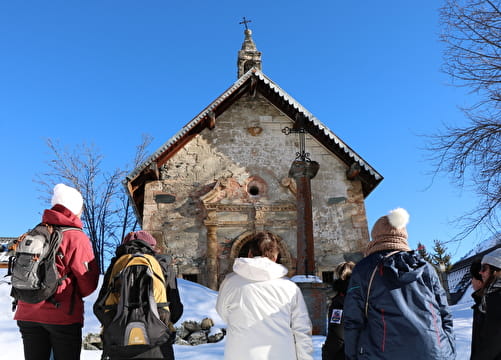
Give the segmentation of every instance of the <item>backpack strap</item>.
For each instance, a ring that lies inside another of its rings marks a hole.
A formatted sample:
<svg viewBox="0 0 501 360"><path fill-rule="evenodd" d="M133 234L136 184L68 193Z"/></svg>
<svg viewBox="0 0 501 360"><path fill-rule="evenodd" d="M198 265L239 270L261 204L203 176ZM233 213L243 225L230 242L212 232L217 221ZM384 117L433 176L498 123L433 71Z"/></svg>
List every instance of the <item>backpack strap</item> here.
<svg viewBox="0 0 501 360"><path fill-rule="evenodd" d="M368 318L368 310L370 293L372 285L373 280L375 276L377 269L383 262L386 259L399 252L401 251L397 250L387 254L382 258L378 261L372 272L368 285L365 306L365 317Z"/></svg>
<svg viewBox="0 0 501 360"><path fill-rule="evenodd" d="M15 256L9 256L8 268L7 273L4 277L12 276L12 271L15 261Z"/></svg>
<svg viewBox="0 0 501 360"><path fill-rule="evenodd" d="M151 277L147 280L146 277L140 277L139 279L140 283L139 288L143 288L143 282L145 281L149 281L148 286L151 287L153 286L152 280L154 276L160 277L153 271L150 272L151 264L148 258L141 255L136 254L132 254L124 266L114 278L113 281L123 275L121 273L129 273L133 270L127 265L134 260L138 256L142 257L150 264L150 268L147 269L146 272L151 274ZM126 298L129 302L129 295L131 290L129 286L123 286L123 283L121 287L121 292L119 300L117 307L117 312L114 318L119 318L124 312L128 312L130 304L125 304ZM156 308L151 308L154 313L158 318L158 307ZM147 301L154 301L151 298ZM141 298L139 295L139 301L141 302Z"/></svg>
<svg viewBox="0 0 501 360"><path fill-rule="evenodd" d="M53 225L54 224L41 223L48 227L49 233L52 235L54 232L56 226L60 231L60 235L58 239L52 240L52 236L50 241L58 242L59 245L53 247L53 253L50 255L55 258L58 252L61 243L63 239L63 232L70 230L84 231L80 228L71 226ZM74 305L76 301L76 285L74 285L72 289L72 293L70 298L70 302L69 315L73 314ZM61 304L55 300L54 295L51 295L46 301L52 303L57 309ZM59 287L64 281L64 280L70 277L70 273L62 275L58 278L57 282Z"/></svg>

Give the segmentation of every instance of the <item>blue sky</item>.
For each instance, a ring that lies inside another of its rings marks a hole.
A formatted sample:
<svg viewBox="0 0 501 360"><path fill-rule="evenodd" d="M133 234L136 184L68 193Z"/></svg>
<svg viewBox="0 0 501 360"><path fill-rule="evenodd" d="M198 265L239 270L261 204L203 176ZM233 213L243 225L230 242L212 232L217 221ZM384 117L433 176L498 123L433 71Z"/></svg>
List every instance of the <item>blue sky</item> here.
<svg viewBox="0 0 501 360"><path fill-rule="evenodd" d="M472 191L456 189L442 173L432 181L430 173L433 169L426 159L424 134L436 132L444 123L461 124L465 121L457 106L473 103L466 90L450 86L451 80L441 72L443 45L439 41L438 0L425 0L417 2L396 0L347 2L324 0L311 2L297 1L162 1L98 0L74 1L0 1L0 141L3 175L0 179L3 203L0 209L0 236L16 236L35 223L46 205L39 199L41 195L32 179L44 170L50 154L45 142L47 138L58 139L63 145L94 144L103 153L107 166L116 167L129 162L143 133L155 136L149 152L153 152L225 90L236 80L236 58L244 38L241 18L248 17L256 46L263 54L263 72L318 118L386 178L366 199L369 226L390 210L399 206L406 208L412 217L408 228L410 246L415 248L419 240L431 249L434 239L447 240L460 231L450 221L475 206L477 199ZM488 235L478 232L459 245L449 245L455 259Z"/></svg>

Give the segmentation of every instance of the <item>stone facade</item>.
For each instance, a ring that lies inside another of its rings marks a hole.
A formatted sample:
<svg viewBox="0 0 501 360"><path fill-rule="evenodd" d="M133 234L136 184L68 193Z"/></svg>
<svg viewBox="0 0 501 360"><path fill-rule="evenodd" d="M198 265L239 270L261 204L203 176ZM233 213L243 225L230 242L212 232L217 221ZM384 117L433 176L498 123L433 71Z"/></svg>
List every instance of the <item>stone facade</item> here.
<svg viewBox="0 0 501 360"><path fill-rule="evenodd" d="M257 231L271 231L279 237L281 252L279 261L289 269L289 275L296 274L297 256L301 262L297 268L299 274L312 273L312 258L315 263L314 274L329 282L335 265L345 260L358 260L361 251L369 239L364 200L382 180L382 176L330 130L262 72L261 52L257 50L244 18L245 38L237 59L238 80L227 90L210 104L142 164L128 175L125 183L139 221L143 229L151 232L163 251L172 255L180 276L215 289L231 269L235 257L247 255L248 242ZM319 164L320 168L309 184L303 177L291 180L291 167L299 152L301 160L313 160L308 165ZM290 133L290 129L304 131L305 138ZM298 217L305 217L304 222L298 223ZM311 215L309 191L311 190ZM314 255L310 249L314 243Z"/></svg>
<svg viewBox="0 0 501 360"><path fill-rule="evenodd" d="M287 176L299 146L297 135L284 135L281 129L295 125L292 120L258 92L244 94L216 118L214 128L207 127L191 138L160 166L158 180L147 181L144 190L144 202L142 214L142 227L153 234L163 246L163 250L173 256L179 275L216 289L231 267L235 257L246 254L245 244L256 231L269 230L281 238L281 261L294 275L296 254L296 202L294 181ZM350 181L346 175L348 166L311 135L306 134L306 147L311 159L321 164L318 173L311 181L316 273L320 278L323 272L331 272L340 261L356 258L369 239L362 185L357 177Z"/></svg>

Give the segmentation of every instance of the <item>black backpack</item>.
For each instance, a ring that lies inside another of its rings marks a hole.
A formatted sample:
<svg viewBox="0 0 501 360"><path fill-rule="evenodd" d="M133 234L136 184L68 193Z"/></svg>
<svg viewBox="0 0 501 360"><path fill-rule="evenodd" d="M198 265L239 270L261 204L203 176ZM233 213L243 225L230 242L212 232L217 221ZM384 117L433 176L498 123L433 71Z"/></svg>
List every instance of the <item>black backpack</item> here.
<svg viewBox="0 0 501 360"><path fill-rule="evenodd" d="M20 236L14 243L13 247L14 253L9 259L9 268L8 273L11 277L11 285L12 283L11 295L14 299L14 307L18 300L28 303L34 304L46 300L52 302L56 307L60 305L54 301L53 296L58 287L67 276L61 277L58 272L55 261L56 256L62 256L58 252L63 236L63 232L71 229L82 231L79 227L66 227L41 223L36 226L36 227Z"/></svg>
<svg viewBox="0 0 501 360"><path fill-rule="evenodd" d="M158 359L163 358L160 345L172 341L175 335L169 324L170 313L166 290L166 281L161 264L156 258L152 249L140 240L135 240L118 248L117 255L112 261L103 281L102 288L93 307L94 313L102 324L103 358L132 358L136 357Z"/></svg>

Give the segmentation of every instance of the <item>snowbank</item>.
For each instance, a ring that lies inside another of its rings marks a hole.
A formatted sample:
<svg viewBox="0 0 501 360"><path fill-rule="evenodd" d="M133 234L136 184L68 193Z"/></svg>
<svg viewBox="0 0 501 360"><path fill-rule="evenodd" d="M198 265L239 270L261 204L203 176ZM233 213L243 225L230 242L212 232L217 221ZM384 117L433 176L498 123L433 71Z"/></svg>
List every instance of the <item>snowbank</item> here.
<svg viewBox="0 0 501 360"><path fill-rule="evenodd" d="M215 311L215 304L217 297L217 292L195 283L180 279L178 281L181 297L184 304L184 313L179 323L188 320L200 320L206 317L212 318L216 327L225 327L224 323ZM0 347L2 351L2 358L12 360L23 360L23 354L22 341L16 323L12 320L10 286L5 283L0 283L0 305L4 309L0 314ZM456 334L457 352L457 360L465 360L469 359L471 332L472 312L470 308L471 304L467 301L469 296L468 291L459 304L452 307L454 318L454 326ZM176 360L222 360L224 352L224 340L218 343L195 346L184 346L174 345ZM100 332L100 325L92 311L92 306L98 293L97 291L85 299L85 323L83 334ZM325 336L313 336L314 350L314 359L321 360L321 346L325 340ZM101 351L83 350L81 360L100 360ZM0 269L0 275L3 279L5 269Z"/></svg>

